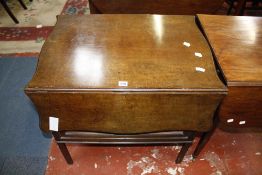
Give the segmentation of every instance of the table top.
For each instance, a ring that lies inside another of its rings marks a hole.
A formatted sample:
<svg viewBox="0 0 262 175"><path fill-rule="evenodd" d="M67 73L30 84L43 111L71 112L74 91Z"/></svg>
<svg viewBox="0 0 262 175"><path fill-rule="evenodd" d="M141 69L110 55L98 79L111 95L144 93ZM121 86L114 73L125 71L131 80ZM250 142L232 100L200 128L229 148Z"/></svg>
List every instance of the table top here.
<svg viewBox="0 0 262 175"><path fill-rule="evenodd" d="M228 86L262 86L262 18L260 17L219 16L209 15L198 15L200 22L214 52L227 82Z"/></svg>
<svg viewBox="0 0 262 175"><path fill-rule="evenodd" d="M82 90L137 91L149 90L174 91L225 91L225 87L218 77L215 68L211 51L206 40L197 27L194 16L134 15L97 15L75 16L59 16L58 21L52 33L45 43L40 54L39 60L36 72L32 80L27 87L27 90ZM190 42L190 47L185 46ZM184 46L184 42L188 42Z"/></svg>

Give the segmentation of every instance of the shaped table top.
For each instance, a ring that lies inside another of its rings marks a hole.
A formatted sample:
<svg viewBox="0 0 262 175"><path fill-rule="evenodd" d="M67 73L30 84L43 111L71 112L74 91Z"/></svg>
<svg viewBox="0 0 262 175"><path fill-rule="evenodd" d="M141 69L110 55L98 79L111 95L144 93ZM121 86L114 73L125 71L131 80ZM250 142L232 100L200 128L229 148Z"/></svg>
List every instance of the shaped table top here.
<svg viewBox="0 0 262 175"><path fill-rule="evenodd" d="M57 23L53 31L45 43L40 54L37 70L32 80L27 87L27 90L83 90L136 91L192 91L200 92L205 91L225 91L225 87L218 77L215 68L211 51L206 40L196 25L194 16L136 15L96 15L74 16L59 16Z"/></svg>

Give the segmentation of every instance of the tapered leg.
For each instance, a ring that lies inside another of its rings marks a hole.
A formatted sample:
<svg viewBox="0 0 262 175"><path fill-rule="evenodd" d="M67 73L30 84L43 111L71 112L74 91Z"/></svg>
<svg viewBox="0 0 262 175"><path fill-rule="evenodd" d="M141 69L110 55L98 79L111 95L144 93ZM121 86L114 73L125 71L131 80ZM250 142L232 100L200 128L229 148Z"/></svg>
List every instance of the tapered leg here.
<svg viewBox="0 0 262 175"><path fill-rule="evenodd" d="M207 132L203 133L197 146L195 150L194 149L193 158L196 158L204 147L207 142L208 142L210 138L213 133L212 130L211 132Z"/></svg>
<svg viewBox="0 0 262 175"><path fill-rule="evenodd" d="M68 164L73 164L73 161L67 148L65 144L63 143L57 143L61 152L63 155Z"/></svg>
<svg viewBox="0 0 262 175"><path fill-rule="evenodd" d="M69 152L65 144L66 143L59 143L57 142L58 145L60 150L68 164L73 164L73 161ZM59 132L52 132L53 135L56 141L59 141L59 136L60 138Z"/></svg>
<svg viewBox="0 0 262 175"><path fill-rule="evenodd" d="M0 1L2 5L5 9L10 17L12 18L14 22L18 24L19 22L10 9L7 5L5 1L4 0L0 0Z"/></svg>
<svg viewBox="0 0 262 175"><path fill-rule="evenodd" d="M183 144L183 145L177 157L176 162L177 164L182 162L183 159L190 146L193 144L190 143L187 143Z"/></svg>
<svg viewBox="0 0 262 175"><path fill-rule="evenodd" d="M22 0L18 0L21 5L24 9L28 9L27 8L23 1Z"/></svg>
<svg viewBox="0 0 262 175"><path fill-rule="evenodd" d="M195 150L194 149L193 158L195 158L199 155L201 151L209 140L212 135L214 132L218 124L219 120L218 111L219 113L220 105L216 110L214 114L213 126L211 130L208 132L204 132L201 137Z"/></svg>

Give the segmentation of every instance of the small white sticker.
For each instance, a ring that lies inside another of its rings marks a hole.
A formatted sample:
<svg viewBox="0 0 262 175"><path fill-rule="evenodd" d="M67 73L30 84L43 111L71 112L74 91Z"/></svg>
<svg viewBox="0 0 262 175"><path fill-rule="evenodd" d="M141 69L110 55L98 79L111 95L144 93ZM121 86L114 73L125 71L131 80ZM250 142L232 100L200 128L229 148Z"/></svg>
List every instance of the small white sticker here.
<svg viewBox="0 0 262 175"><path fill-rule="evenodd" d="M124 87L128 86L128 82L126 81L119 81L118 84L118 86L126 86Z"/></svg>
<svg viewBox="0 0 262 175"><path fill-rule="evenodd" d="M196 67L195 70L199 72L205 72L205 69L201 67Z"/></svg>
<svg viewBox="0 0 262 175"><path fill-rule="evenodd" d="M54 131L58 131L59 118L53 117L49 117L49 130Z"/></svg>
<svg viewBox="0 0 262 175"><path fill-rule="evenodd" d="M234 121L234 119L229 119L228 118L227 123L230 123Z"/></svg>
<svg viewBox="0 0 262 175"><path fill-rule="evenodd" d="M40 24L35 27L37 28L42 28L42 25Z"/></svg>
<svg viewBox="0 0 262 175"><path fill-rule="evenodd" d="M198 52L195 52L195 56L201 58L202 56L202 54Z"/></svg>
<svg viewBox="0 0 262 175"><path fill-rule="evenodd" d="M239 125L242 125L246 123L246 121L241 121L240 120Z"/></svg>
<svg viewBox="0 0 262 175"><path fill-rule="evenodd" d="M190 47L192 45L188 42L183 42L183 45L187 47Z"/></svg>

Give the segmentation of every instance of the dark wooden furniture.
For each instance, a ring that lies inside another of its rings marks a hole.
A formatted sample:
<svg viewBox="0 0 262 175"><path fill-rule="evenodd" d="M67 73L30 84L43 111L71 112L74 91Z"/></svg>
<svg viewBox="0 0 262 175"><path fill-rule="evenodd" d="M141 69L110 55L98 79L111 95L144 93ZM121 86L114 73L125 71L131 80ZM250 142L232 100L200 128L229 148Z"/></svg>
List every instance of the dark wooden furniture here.
<svg viewBox="0 0 262 175"><path fill-rule="evenodd" d="M0 2L8 14L13 20L14 22L18 24L19 22L15 16L12 12L11 10L6 3L6 0L0 0ZM27 8L26 6L22 0L18 0L21 5L24 9L28 9ZM31 0L30 0L31 2L33 1Z"/></svg>
<svg viewBox="0 0 262 175"><path fill-rule="evenodd" d="M186 15L194 15L199 13L204 14L212 14L216 13L218 9L223 5L224 0L200 0L196 1L188 0L181 0L177 1L173 0L89 0L90 13L95 14L153 14Z"/></svg>
<svg viewBox="0 0 262 175"><path fill-rule="evenodd" d="M227 14L230 15L233 8L235 9L234 15L243 15L244 10L246 5L247 0L228 0L229 6L229 8ZM236 3L236 7L235 5Z"/></svg>
<svg viewBox="0 0 262 175"><path fill-rule="evenodd" d="M224 81L228 88L228 95L223 100L215 115L215 120L220 120L219 124L222 129L229 130L232 128L262 128L262 48L261 50L262 42L262 18L256 17L239 17L225 16L203 15L197 15L201 28L211 47L215 56L217 64L220 68ZM198 156L201 150L212 135L212 130L203 134L193 154L193 157Z"/></svg>
<svg viewBox="0 0 262 175"><path fill-rule="evenodd" d="M262 51L262 18L256 17L242 17L220 16L198 15L198 17L208 40L215 53L217 61L220 66L229 90L228 96L224 99L218 114L222 125L234 127L262 127ZM234 122L229 122L231 118Z"/></svg>
<svg viewBox="0 0 262 175"><path fill-rule="evenodd" d="M43 46L35 75L25 90L26 94L31 98L38 111L40 119L40 128L45 132L49 132L49 116L59 118L58 130L52 132L68 163L73 163L64 143L109 144L182 144L183 146L176 162L180 163L193 140L196 132L207 132L213 127L213 115L220 102L226 93L227 89L218 77L213 60L212 54L204 37L196 25L194 16L131 15L92 15L88 16L59 16L58 21L52 33ZM192 45L188 48L182 43L188 42ZM195 56L195 52L201 53L202 57ZM197 67L203 68L196 72Z"/></svg>
<svg viewBox="0 0 262 175"><path fill-rule="evenodd" d="M235 10L233 14L235 15L239 15L237 16L243 15L245 10L262 10L261 3L262 5L262 0L227 0L228 4L229 4L229 8L227 14L230 15L232 11L232 9L236 9ZM247 7L247 4L248 2L253 4L249 7Z"/></svg>

